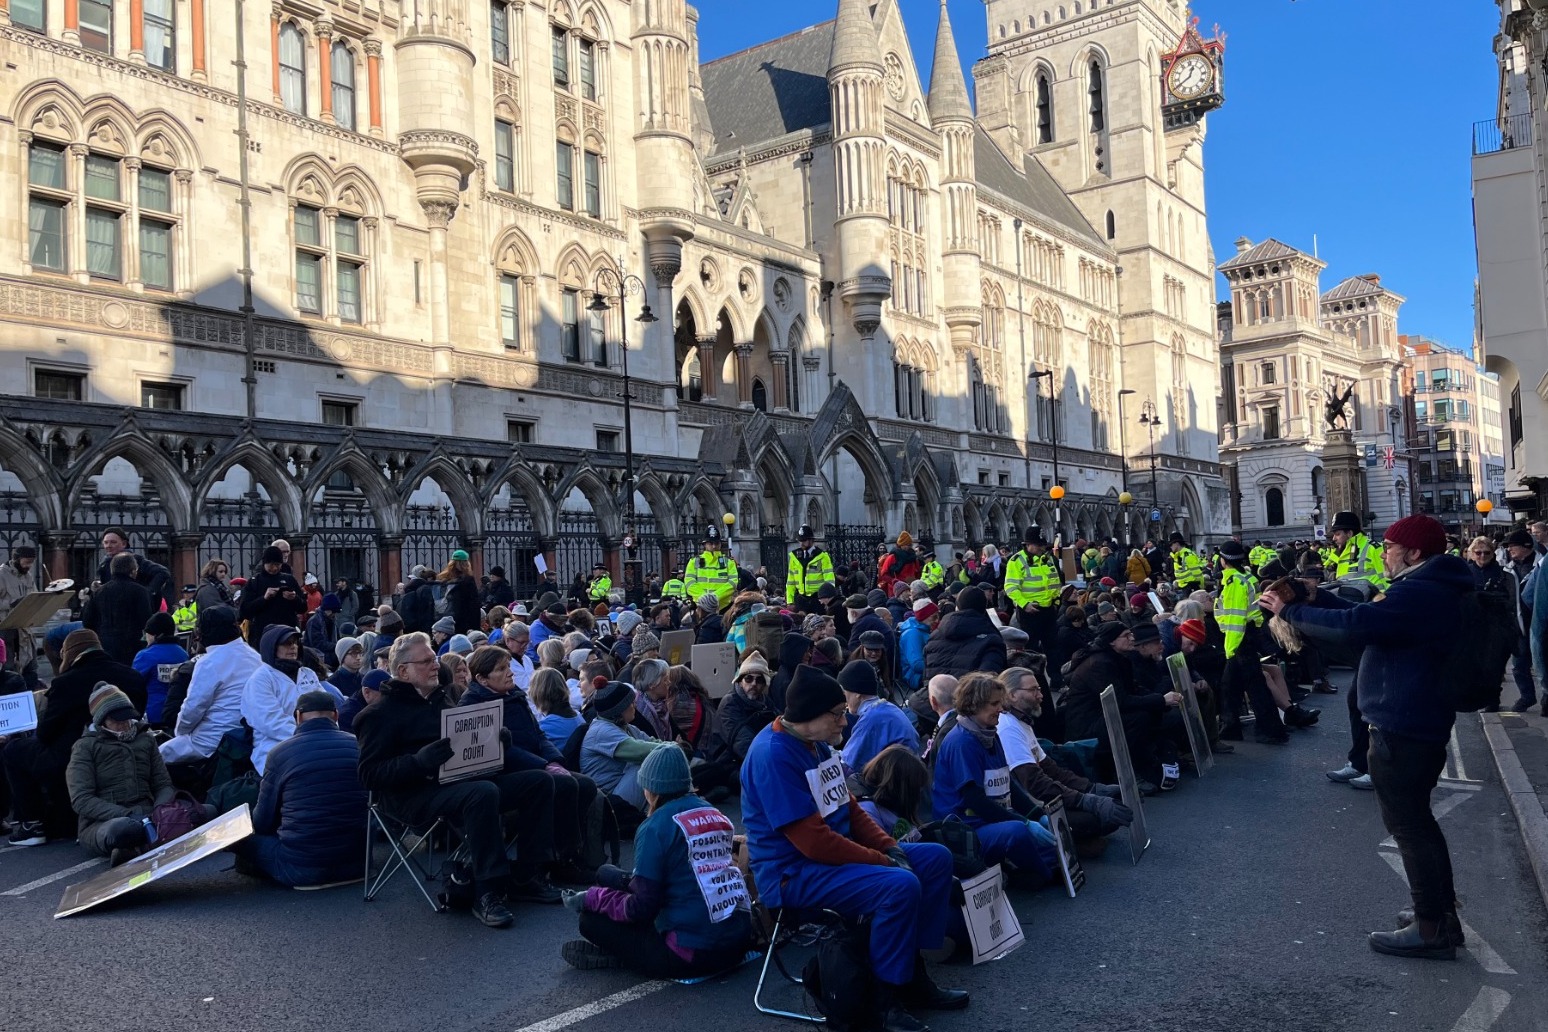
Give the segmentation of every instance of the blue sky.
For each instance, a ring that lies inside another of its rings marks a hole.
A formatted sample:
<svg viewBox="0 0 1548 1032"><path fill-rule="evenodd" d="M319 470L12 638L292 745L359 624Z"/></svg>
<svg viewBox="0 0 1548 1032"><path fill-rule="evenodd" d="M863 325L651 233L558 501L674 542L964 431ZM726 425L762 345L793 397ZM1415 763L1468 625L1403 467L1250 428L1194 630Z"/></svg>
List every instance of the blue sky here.
<svg viewBox="0 0 1548 1032"><path fill-rule="evenodd" d="M1400 315L1399 332L1424 334L1465 350L1472 340L1474 261L1469 180L1471 124L1493 116L1497 78L1490 46L1498 25L1495 5L1488 0L1198 0L1193 7L1206 33L1217 21L1227 35L1226 107L1210 116L1205 168L1211 233L1218 261L1234 253L1234 239L1274 237L1309 251L1314 243L1327 266L1322 283L1324 291L1350 275L1374 272L1407 301ZM772 7L756 6L758 18L735 17L727 0L700 0L700 58L707 61L832 17L837 0L786 0ZM985 26L982 0L948 0L964 68L985 53ZM901 0L921 74L928 80L938 0Z"/></svg>

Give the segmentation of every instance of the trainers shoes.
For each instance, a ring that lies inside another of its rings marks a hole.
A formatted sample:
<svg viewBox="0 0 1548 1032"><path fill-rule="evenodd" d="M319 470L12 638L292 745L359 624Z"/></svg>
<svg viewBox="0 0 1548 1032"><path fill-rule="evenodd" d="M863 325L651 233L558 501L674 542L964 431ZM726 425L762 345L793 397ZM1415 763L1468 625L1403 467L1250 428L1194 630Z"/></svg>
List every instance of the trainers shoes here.
<svg viewBox="0 0 1548 1032"><path fill-rule="evenodd" d="M572 967L582 970L613 969L621 966L619 959L587 940L572 940L564 943L561 947L561 958Z"/></svg>
<svg viewBox="0 0 1548 1032"><path fill-rule="evenodd" d="M495 928L506 928L514 922L514 916L506 905L504 897L498 892L486 892L480 896L472 909L473 915L488 927Z"/></svg>
<svg viewBox="0 0 1548 1032"><path fill-rule="evenodd" d="M1333 771L1329 771L1325 774L1331 781L1342 783L1347 783L1357 778L1362 776L1362 772L1357 769L1351 764L1346 762L1344 766L1338 770Z"/></svg>
<svg viewBox="0 0 1548 1032"><path fill-rule="evenodd" d="M1362 774L1347 781L1348 785L1353 788L1363 790L1373 790L1374 786L1370 774Z"/></svg>
<svg viewBox="0 0 1548 1032"><path fill-rule="evenodd" d="M1164 792L1174 790L1180 778L1180 768L1178 763L1162 763L1162 776L1159 786L1160 790Z"/></svg>
<svg viewBox="0 0 1548 1032"><path fill-rule="evenodd" d="M8 843L12 846L25 847L45 845L47 839L42 822L25 822L19 822L8 838Z"/></svg>

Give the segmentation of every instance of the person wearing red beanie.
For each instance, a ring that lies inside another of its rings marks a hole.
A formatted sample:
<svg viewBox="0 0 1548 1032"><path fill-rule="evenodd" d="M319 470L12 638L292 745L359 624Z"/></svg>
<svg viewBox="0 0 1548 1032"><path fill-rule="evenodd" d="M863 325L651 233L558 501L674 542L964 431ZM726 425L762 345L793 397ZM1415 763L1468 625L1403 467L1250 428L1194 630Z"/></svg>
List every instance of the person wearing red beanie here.
<svg viewBox="0 0 1548 1032"><path fill-rule="evenodd" d="M1360 709L1371 730L1367 764L1386 828L1398 844L1414 905L1399 931L1371 933L1368 945L1377 952L1408 958L1453 959L1461 938L1448 845L1430 809L1430 797L1444 767L1456 712L1442 682L1445 656L1460 647L1461 598L1474 587L1472 575L1463 559L1448 554L1444 527L1430 516L1416 515L1397 520L1386 531L1381 561L1390 582L1384 593L1371 602L1353 603L1324 591L1311 603L1288 603L1274 594L1262 596L1258 603L1299 630L1331 644L1363 648L1357 673Z"/></svg>

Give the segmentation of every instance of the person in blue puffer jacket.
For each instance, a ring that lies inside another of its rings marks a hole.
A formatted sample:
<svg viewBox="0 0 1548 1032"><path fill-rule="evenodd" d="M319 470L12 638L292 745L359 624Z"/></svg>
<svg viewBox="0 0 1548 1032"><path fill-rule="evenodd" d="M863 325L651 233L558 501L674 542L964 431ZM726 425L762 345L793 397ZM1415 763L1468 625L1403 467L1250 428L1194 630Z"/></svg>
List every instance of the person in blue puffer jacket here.
<svg viewBox="0 0 1548 1032"><path fill-rule="evenodd" d="M145 680L147 692L145 718L153 726L161 726L163 709L174 673L178 667L189 660L188 652L177 642L175 625L171 616L164 612L153 613L143 629L149 644L135 655L132 666Z"/></svg>
<svg viewBox="0 0 1548 1032"><path fill-rule="evenodd" d="M252 821L255 835L237 846L238 857L248 873L260 873L280 884L293 887L314 887L359 879L363 866L363 829L368 795L358 780L358 745L354 736L337 729L337 699L331 692L314 690L301 695L296 711L297 731L270 751Z"/></svg>

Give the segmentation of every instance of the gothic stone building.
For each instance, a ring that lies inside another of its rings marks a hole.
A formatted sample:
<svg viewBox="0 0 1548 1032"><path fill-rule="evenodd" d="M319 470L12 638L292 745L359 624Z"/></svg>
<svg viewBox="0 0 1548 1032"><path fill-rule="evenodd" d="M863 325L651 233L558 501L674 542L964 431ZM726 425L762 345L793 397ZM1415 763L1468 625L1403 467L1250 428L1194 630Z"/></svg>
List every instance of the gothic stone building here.
<svg viewBox="0 0 1548 1032"><path fill-rule="evenodd" d="M700 66L696 11L681 0L133 0L0 0L0 169L14 202L0 206L0 545L37 537L54 574L88 575L101 527L128 524L136 547L190 579L214 555L245 571L269 537L290 537L299 568L391 586L411 563L439 564L458 544L525 583L539 552L567 578L632 535L646 570L679 560L702 524L730 512L740 550L774 559L795 526L808 521L845 558L904 528L950 546L1012 540L1025 523L1076 534L1224 533L1229 519L1214 449L1213 273L1203 212L1203 113L1219 102L1220 45L1197 36L1177 0L991 0L975 117L944 10L926 91L895 0L840 0L833 22ZM1125 456L1149 451L1120 421L1151 399L1165 422L1155 498L1119 505ZM1190 53L1188 87L1166 73Z"/></svg>

